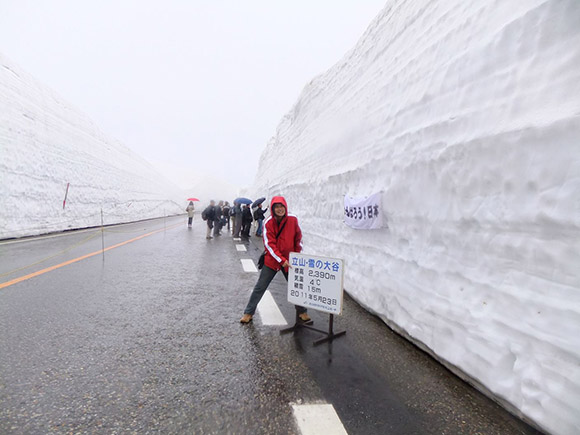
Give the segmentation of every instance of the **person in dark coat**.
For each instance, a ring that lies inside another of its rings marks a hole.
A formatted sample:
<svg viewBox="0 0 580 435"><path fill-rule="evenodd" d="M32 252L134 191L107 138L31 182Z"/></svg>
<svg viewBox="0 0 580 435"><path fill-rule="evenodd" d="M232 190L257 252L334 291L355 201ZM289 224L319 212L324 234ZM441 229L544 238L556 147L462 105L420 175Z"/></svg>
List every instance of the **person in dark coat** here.
<svg viewBox="0 0 580 435"><path fill-rule="evenodd" d="M236 202L234 202L234 206L232 211L231 212L232 217L234 218L233 235L234 238L238 238L240 237L240 233L242 226L242 216L243 212L240 204Z"/></svg>
<svg viewBox="0 0 580 435"><path fill-rule="evenodd" d="M206 221L207 226L206 239L212 239L211 233L214 226L215 214L215 201L211 200L209 207L208 205L204 211L203 210L202 216Z"/></svg>
<svg viewBox="0 0 580 435"><path fill-rule="evenodd" d="M228 233L230 230L230 210L229 202L226 201L223 208L223 226L227 226Z"/></svg>
<svg viewBox="0 0 580 435"><path fill-rule="evenodd" d="M264 221L265 213L267 209L265 210L262 209L262 204L259 204L254 212L254 213L253 217L256 222L257 220L257 225L256 236L261 237L262 237L263 221Z"/></svg>
<svg viewBox="0 0 580 435"><path fill-rule="evenodd" d="M250 233L251 225L253 221L252 213L250 208L249 205L244 205L242 213L242 230L241 234L245 237L249 237Z"/></svg>
<svg viewBox="0 0 580 435"><path fill-rule="evenodd" d="M219 201L219 202L214 208L215 212L214 219L214 236L218 236L221 235L222 221L222 213L223 201Z"/></svg>

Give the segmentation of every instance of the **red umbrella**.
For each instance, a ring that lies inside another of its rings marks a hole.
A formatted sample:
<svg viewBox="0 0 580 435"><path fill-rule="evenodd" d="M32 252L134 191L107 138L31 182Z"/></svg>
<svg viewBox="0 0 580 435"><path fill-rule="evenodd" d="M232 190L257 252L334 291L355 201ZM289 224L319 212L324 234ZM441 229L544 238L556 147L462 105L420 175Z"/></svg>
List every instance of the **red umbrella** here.
<svg viewBox="0 0 580 435"><path fill-rule="evenodd" d="M187 201L199 201L197 202L201 201L197 198L188 198Z"/></svg>

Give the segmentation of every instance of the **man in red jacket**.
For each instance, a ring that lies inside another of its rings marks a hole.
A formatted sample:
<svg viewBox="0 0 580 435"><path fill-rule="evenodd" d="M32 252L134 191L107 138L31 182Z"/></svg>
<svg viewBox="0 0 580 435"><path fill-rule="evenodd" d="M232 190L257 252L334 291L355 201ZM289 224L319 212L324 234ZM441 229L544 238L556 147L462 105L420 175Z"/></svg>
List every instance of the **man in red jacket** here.
<svg viewBox="0 0 580 435"><path fill-rule="evenodd" d="M252 319L258 304L274 276L281 270L287 280L290 265L288 260L290 252L302 252L302 234L296 216L287 213L287 204L285 198L278 195L272 199L270 208L272 215L265 221L263 235L264 244L266 253L262 270L240 322L249 323ZM310 322L311 320L307 313L306 307L296 306L300 320L304 322Z"/></svg>

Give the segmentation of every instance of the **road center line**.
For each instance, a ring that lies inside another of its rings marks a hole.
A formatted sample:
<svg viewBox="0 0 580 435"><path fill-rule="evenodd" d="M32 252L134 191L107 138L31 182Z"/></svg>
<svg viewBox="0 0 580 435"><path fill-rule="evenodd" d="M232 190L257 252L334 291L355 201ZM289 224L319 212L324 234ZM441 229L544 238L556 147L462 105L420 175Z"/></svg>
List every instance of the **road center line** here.
<svg viewBox="0 0 580 435"><path fill-rule="evenodd" d="M286 325L288 324L273 297L270 291L266 290L261 300L258 305L257 309L260 316L261 321L263 325Z"/></svg>
<svg viewBox="0 0 580 435"><path fill-rule="evenodd" d="M6 245L23 243L48 239L63 237L72 236L88 232L100 232L102 227L90 227L92 228L80 229L74 229L57 231L55 234L50 233L45 235L25 236L15 239L0 240L0 246ZM139 225L148 223L157 220L163 219L162 217L160 218L153 218L140 221L131 222L106 225L105 227L105 232L111 231L111 229L116 228L133 225ZM167 219L169 219L180 216L168 216Z"/></svg>
<svg viewBox="0 0 580 435"><path fill-rule="evenodd" d="M246 252L247 250L245 246L241 244L236 244L236 248L238 252Z"/></svg>
<svg viewBox="0 0 580 435"><path fill-rule="evenodd" d="M0 289L2 289L18 283L32 278L52 271L77 262L97 255L102 254L103 250L99 250L94 252L93 252L59 264L22 276L6 282L0 283ZM105 252L125 245L163 231L177 227L182 225L182 223L178 223L178 224L170 226L165 229L161 229L147 233L123 242L113 245L104 249Z"/></svg>
<svg viewBox="0 0 580 435"><path fill-rule="evenodd" d="M334 408L331 404L306 404L302 405L292 404L294 416L302 435L316 435L321 434L344 435L348 435L339 417Z"/></svg>
<svg viewBox="0 0 580 435"><path fill-rule="evenodd" d="M244 259L240 259L244 271L247 272L258 272L258 270L255 265L252 259L248 259L246 258Z"/></svg>

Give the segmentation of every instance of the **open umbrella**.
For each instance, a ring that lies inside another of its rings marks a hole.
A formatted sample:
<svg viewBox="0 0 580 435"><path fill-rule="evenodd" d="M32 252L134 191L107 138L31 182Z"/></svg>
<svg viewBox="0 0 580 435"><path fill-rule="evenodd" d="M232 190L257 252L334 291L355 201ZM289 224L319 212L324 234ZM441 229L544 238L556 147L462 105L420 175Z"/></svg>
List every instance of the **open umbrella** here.
<svg viewBox="0 0 580 435"><path fill-rule="evenodd" d="M199 201L197 202L201 201L197 198L188 198L187 201Z"/></svg>
<svg viewBox="0 0 580 435"><path fill-rule="evenodd" d="M262 197L253 202L252 207L252 208L256 207L264 202L266 198L264 197Z"/></svg>
<svg viewBox="0 0 580 435"><path fill-rule="evenodd" d="M234 202L237 202L239 204L252 204L252 200L247 198L241 197L234 200Z"/></svg>

